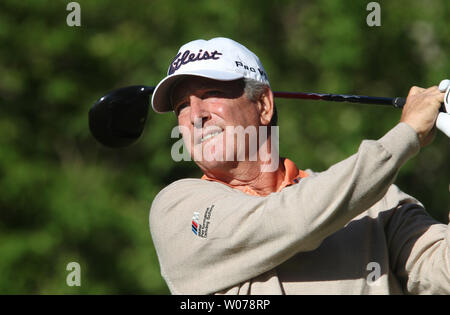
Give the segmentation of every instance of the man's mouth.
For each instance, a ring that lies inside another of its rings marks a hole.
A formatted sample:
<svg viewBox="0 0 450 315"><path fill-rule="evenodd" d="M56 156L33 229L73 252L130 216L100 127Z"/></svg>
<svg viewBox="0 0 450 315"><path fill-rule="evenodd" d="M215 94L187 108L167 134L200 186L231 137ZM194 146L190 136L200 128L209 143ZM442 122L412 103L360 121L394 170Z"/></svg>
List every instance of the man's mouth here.
<svg viewBox="0 0 450 315"><path fill-rule="evenodd" d="M200 142L202 143L222 133L224 131L222 130L218 131L216 131L208 134L203 137L202 137Z"/></svg>

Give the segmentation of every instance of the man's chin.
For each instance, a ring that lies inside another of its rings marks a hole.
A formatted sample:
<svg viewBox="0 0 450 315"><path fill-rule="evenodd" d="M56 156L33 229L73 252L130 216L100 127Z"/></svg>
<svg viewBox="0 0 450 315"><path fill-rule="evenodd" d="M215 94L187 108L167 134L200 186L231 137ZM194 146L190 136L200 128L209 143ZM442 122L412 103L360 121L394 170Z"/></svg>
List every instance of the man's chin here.
<svg viewBox="0 0 450 315"><path fill-rule="evenodd" d="M234 152L233 148L228 148L222 145L222 143L217 143L213 138L205 143L197 145L195 147L193 158L194 161L214 165L217 163L217 165L226 165L226 162L232 161L236 161Z"/></svg>

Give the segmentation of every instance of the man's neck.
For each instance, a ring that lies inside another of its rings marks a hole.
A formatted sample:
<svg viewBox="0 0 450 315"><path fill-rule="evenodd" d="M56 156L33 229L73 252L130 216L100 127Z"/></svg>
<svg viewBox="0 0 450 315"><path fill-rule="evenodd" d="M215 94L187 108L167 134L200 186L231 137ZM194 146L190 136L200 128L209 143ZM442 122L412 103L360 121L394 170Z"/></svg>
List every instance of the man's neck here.
<svg viewBox="0 0 450 315"><path fill-rule="evenodd" d="M250 189L258 195L264 196L276 191L283 181L284 180L286 171L284 165L281 161L278 163L278 167L275 171L271 170L269 166L263 162L259 161L245 161L243 162L239 162L235 168L228 169L208 170L204 170L205 175L210 178L223 182L228 185L245 192Z"/></svg>

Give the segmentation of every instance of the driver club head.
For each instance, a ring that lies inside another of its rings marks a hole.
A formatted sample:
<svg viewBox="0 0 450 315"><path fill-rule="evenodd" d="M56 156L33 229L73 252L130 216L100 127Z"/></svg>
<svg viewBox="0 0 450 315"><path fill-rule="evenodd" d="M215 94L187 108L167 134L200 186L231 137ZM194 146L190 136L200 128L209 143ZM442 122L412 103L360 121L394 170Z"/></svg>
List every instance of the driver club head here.
<svg viewBox="0 0 450 315"><path fill-rule="evenodd" d="M92 134L99 142L108 147L115 148L119 148L128 146L134 143L140 138L146 123L149 106L149 96L153 93L154 87L150 87L141 85L130 86L111 91L96 101L89 111L89 127Z"/></svg>

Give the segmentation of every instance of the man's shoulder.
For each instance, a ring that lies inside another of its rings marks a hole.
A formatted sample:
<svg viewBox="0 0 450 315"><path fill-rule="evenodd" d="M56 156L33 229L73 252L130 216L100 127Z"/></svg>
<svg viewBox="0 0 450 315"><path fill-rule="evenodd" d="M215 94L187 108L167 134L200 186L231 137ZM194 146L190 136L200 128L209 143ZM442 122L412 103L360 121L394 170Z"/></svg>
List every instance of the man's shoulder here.
<svg viewBox="0 0 450 315"><path fill-rule="evenodd" d="M165 211L163 212L172 211L194 208L200 204L207 203L211 200L233 192L233 189L223 184L206 180L193 178L184 178L176 181L163 188L156 196L153 200L151 207L151 212Z"/></svg>
<svg viewBox="0 0 450 315"><path fill-rule="evenodd" d="M219 183L206 180L202 179L192 178L183 178L185 179L180 179L173 182L164 188L159 192L155 198L155 200L166 197L175 195L176 196L183 196L194 193L197 194L202 194L210 192L208 191L226 190L230 190L227 186Z"/></svg>
<svg viewBox="0 0 450 315"><path fill-rule="evenodd" d="M159 195L163 194L179 189L189 189L189 188L193 189L196 187L203 185L203 180L195 178L185 178L174 181L162 189L158 194Z"/></svg>

